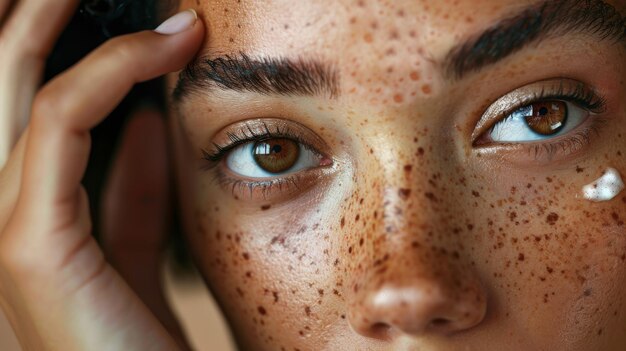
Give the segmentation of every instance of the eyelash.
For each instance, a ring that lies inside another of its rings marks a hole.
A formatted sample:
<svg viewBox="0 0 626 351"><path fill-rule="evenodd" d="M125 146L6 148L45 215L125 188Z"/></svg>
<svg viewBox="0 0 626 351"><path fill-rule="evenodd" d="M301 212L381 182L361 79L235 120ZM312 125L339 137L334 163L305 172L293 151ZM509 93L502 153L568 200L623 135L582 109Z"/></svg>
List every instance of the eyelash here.
<svg viewBox="0 0 626 351"><path fill-rule="evenodd" d="M202 149L203 158L208 164L202 168L206 170L212 169L219 165L229 152L239 146L252 142L260 142L272 139L281 138L289 139L299 144L303 147L316 154L322 156L322 154L299 134L286 126L281 129L278 125L273 132L265 123L263 133L255 133L249 126L240 128L236 133L229 133L227 134L231 142L224 145L213 143L215 150L213 151ZM253 181L248 180L238 179L229 176L224 172L218 169L215 180L225 187L231 187L232 194L236 195L238 189L242 193L245 188L250 192L250 196L256 189L261 191L263 198L266 198L277 186L279 191L283 191L285 186L292 186L299 190L298 182L300 178L300 171L280 177L269 179Z"/></svg>
<svg viewBox="0 0 626 351"><path fill-rule="evenodd" d="M597 115L605 112L606 106L606 99L595 92L582 83L577 83L574 87L570 87L568 90L561 84L557 90L551 92L544 90L522 100L512 108L503 113L505 117L496 120L486 132L491 132L494 126L498 123L505 121L512 113L525 106L544 101L559 100L573 103L589 112ZM557 137L555 141L540 142L528 143L527 147L529 154L534 153L535 160L545 154L548 160L553 159L556 154L560 151L567 155L575 152L590 142L591 134L598 134L601 126L606 122L606 118L595 116L592 123L584 129L562 139ZM518 143L501 143L501 145L521 145Z"/></svg>

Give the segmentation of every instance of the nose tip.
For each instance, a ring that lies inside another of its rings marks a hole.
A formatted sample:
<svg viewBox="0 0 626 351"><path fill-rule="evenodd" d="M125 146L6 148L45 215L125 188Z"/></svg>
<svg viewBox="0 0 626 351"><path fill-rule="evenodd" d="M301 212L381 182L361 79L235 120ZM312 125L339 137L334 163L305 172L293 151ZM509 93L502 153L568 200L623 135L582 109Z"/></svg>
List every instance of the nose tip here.
<svg viewBox="0 0 626 351"><path fill-rule="evenodd" d="M350 315L350 322L353 329L360 334L369 337L381 339L387 339L394 334L405 334L416 336L429 334L448 335L471 329L482 321L486 312L486 300L481 290L471 289L455 294L451 294L435 286L425 287L384 287L365 296L360 306L355 307Z"/></svg>

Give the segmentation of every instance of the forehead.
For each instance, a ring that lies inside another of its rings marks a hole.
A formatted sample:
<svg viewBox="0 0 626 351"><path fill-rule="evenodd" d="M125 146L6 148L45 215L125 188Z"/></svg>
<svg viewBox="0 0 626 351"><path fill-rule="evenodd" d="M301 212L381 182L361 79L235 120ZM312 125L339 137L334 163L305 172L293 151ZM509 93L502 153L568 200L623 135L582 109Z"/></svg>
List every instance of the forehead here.
<svg viewBox="0 0 626 351"><path fill-rule="evenodd" d="M438 74L437 68L451 48L463 39L488 27L495 21L538 1L468 0L438 1L337 0L280 0L266 1L244 0L184 0L180 8L194 7L199 11L207 26L207 37L202 55L211 56L231 55L241 53L253 56L297 58L312 59L332 65L341 72L342 92L353 91L357 95L383 101L392 97L398 89L414 89L411 80L419 80L419 91L429 92L437 86ZM391 87L400 84L395 90Z"/></svg>
<svg viewBox="0 0 626 351"><path fill-rule="evenodd" d="M350 92L352 96L365 98L376 104L382 101L404 101L402 91L418 97L428 97L433 92L437 94L446 83L443 74L450 61L445 58L458 44L468 44L480 34L523 13L536 14L542 6L561 14L560 19L550 22L563 23L563 18L572 18L565 8L587 8L590 4L599 5L602 1L568 0L556 1L549 6L550 2L538 0L511 1L469 0L437 1L330 0L300 1L296 2L284 0L267 1L237 0L204 1L200 0L183 0L181 8L194 7L199 11L207 26L206 44L200 55L207 57L236 56L242 53L254 57L267 57L312 60L330 65L340 73L341 79L340 91ZM576 17L581 23L571 25L581 26L585 23L587 32L594 31L594 20L581 19L580 11ZM483 46L480 51L484 61L493 52ZM611 4L623 10L624 1L612 1ZM506 41L510 45L516 41L515 35L509 35ZM545 17L535 23L550 23ZM457 55L461 61L467 60L465 55ZM561 53L558 48L553 48L553 54ZM523 22L524 27L531 22Z"/></svg>
<svg viewBox="0 0 626 351"><path fill-rule="evenodd" d="M405 51L416 56L439 57L456 42L465 35L486 26L494 20L536 1L484 0L420 1L336 0L293 1L289 0L259 1L249 0L197 0L184 2L183 7L193 6L198 8L207 22L209 34L209 49L228 52L242 51L275 55L284 55L289 53L312 54L326 58L347 59L350 54L368 52L368 57L383 59L392 51L400 54Z"/></svg>

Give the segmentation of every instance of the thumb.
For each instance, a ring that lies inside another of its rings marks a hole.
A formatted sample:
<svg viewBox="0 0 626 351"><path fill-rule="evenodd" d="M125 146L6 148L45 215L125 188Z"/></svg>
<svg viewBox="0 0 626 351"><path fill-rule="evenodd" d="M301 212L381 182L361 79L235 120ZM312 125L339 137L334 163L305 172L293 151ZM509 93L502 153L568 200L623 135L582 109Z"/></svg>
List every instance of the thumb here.
<svg viewBox="0 0 626 351"><path fill-rule="evenodd" d="M183 331L167 303L163 290L160 274L164 248L166 244L169 219L170 188L165 126L162 114L154 109L143 108L132 115L125 130L117 156L114 161L109 179L104 189L102 215L102 247L109 261L170 333L183 349L190 349Z"/></svg>

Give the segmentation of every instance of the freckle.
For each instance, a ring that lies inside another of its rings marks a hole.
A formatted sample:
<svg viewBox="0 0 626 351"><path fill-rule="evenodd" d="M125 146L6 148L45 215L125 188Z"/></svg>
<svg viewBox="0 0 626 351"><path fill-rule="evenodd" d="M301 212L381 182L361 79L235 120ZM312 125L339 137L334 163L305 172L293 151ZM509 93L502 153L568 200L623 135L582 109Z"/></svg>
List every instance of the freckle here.
<svg viewBox="0 0 626 351"><path fill-rule="evenodd" d="M418 72L416 71L412 71L410 74L410 79L414 81L418 81L420 78L420 76Z"/></svg>
<svg viewBox="0 0 626 351"><path fill-rule="evenodd" d="M234 43L234 39L233 38L229 38L229 42L232 43Z"/></svg>
<svg viewBox="0 0 626 351"><path fill-rule="evenodd" d="M394 95L394 101L397 103L402 103L404 99L403 95L401 94L398 94Z"/></svg>
<svg viewBox="0 0 626 351"><path fill-rule="evenodd" d="M546 218L547 223L551 225L555 225L559 218L558 214L551 212Z"/></svg>
<svg viewBox="0 0 626 351"><path fill-rule="evenodd" d="M524 261L525 259L525 257L523 253L519 253L518 258L519 261Z"/></svg>
<svg viewBox="0 0 626 351"><path fill-rule="evenodd" d="M437 197L431 192L427 192L423 195L425 195L425 197L431 201L436 202L438 201Z"/></svg>
<svg viewBox="0 0 626 351"><path fill-rule="evenodd" d="M272 293L274 300L275 303L279 301L279 297L278 292L274 291Z"/></svg>
<svg viewBox="0 0 626 351"><path fill-rule="evenodd" d="M404 171L407 172L407 173L412 171L412 165L405 165L404 167Z"/></svg>
<svg viewBox="0 0 626 351"><path fill-rule="evenodd" d="M257 309L260 314L262 315L266 315L267 313L266 309L262 306L259 306Z"/></svg>
<svg viewBox="0 0 626 351"><path fill-rule="evenodd" d="M422 147L419 147L417 151L417 155L420 156L424 155L425 151L424 150Z"/></svg>
<svg viewBox="0 0 626 351"><path fill-rule="evenodd" d="M476 197L480 197L480 193L477 191L473 190L472 193L473 196Z"/></svg>
<svg viewBox="0 0 626 351"><path fill-rule="evenodd" d="M349 21L350 24L352 24L356 23L357 19L356 17L351 17Z"/></svg>
<svg viewBox="0 0 626 351"><path fill-rule="evenodd" d="M422 86L422 92L427 95L431 93L432 91L432 89L430 85L427 84Z"/></svg>
<svg viewBox="0 0 626 351"><path fill-rule="evenodd" d="M267 204L268 205L263 205L261 206L261 210L263 211L267 210L271 208L271 205Z"/></svg>
<svg viewBox="0 0 626 351"><path fill-rule="evenodd" d="M359 241L359 246L363 246L364 242L364 240L362 237Z"/></svg>
<svg viewBox="0 0 626 351"><path fill-rule="evenodd" d="M373 38L372 34L368 33L366 33L363 38L364 38L364 41L368 43L372 43L373 42Z"/></svg>
<svg viewBox="0 0 626 351"><path fill-rule="evenodd" d="M345 225L345 217L342 217L340 223L342 229Z"/></svg>
<svg viewBox="0 0 626 351"><path fill-rule="evenodd" d="M249 260L250 257L248 253L243 253L242 255L245 260Z"/></svg>
<svg viewBox="0 0 626 351"><path fill-rule="evenodd" d="M578 173L582 173L584 170L585 169L578 166L576 166L576 172Z"/></svg>
<svg viewBox="0 0 626 351"><path fill-rule="evenodd" d="M552 178L548 177L546 177L546 181L549 183L551 183L553 181Z"/></svg>
<svg viewBox="0 0 626 351"><path fill-rule="evenodd" d="M398 192L399 197L403 200L407 200L409 198L411 191L411 189L404 188L400 188Z"/></svg>
<svg viewBox="0 0 626 351"><path fill-rule="evenodd" d="M348 253L350 253L351 254L353 250L353 248L351 245L348 249Z"/></svg>

